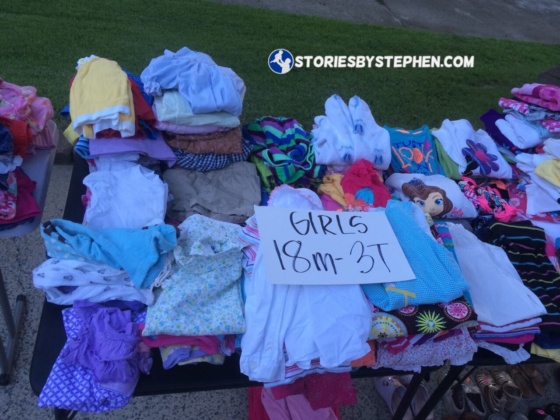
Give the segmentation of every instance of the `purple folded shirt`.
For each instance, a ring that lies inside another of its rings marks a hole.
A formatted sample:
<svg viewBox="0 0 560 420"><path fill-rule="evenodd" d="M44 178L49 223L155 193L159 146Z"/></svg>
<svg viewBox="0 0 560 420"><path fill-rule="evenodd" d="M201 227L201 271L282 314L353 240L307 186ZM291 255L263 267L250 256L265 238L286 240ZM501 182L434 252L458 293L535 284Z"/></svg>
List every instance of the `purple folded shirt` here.
<svg viewBox="0 0 560 420"><path fill-rule="evenodd" d="M165 142L160 132L155 140L143 138L111 138L89 139L89 145L90 155L95 157L102 156L107 156L125 153L137 153L148 156L155 159L165 161L170 168L177 162L177 158L170 147Z"/></svg>

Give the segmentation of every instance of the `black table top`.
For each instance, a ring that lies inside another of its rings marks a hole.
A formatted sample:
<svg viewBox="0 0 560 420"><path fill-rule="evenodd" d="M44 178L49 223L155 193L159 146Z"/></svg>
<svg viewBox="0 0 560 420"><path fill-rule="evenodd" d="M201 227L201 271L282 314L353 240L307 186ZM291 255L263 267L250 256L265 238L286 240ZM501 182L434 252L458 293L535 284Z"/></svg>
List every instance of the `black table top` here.
<svg viewBox="0 0 560 420"><path fill-rule="evenodd" d="M225 359L225 363L221 366L204 363L195 365L176 366L168 370L163 369L161 358L159 351L152 351L153 365L149 375L141 375L134 392L135 396L153 395L256 386L261 384L250 380L240 372L239 363L239 355L235 354ZM66 341L66 337L62 317L62 310L68 307L50 303L45 300L43 306L30 369L30 383L33 391L37 396L41 392L47 380L53 365ZM78 223L82 223L85 210L81 201L81 196L87 191L81 180L89 173L87 162L75 154L74 159L74 165L64 212L63 218ZM379 369L360 368L351 373L353 378L402 374L403 372L385 368ZM426 369L426 371L440 369L436 367Z"/></svg>

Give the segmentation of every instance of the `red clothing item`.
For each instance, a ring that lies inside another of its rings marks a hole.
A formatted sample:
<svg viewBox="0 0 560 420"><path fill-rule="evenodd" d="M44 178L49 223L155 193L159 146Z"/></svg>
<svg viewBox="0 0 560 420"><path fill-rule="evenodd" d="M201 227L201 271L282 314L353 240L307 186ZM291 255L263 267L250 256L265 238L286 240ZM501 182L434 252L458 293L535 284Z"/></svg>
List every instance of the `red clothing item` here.
<svg viewBox="0 0 560 420"><path fill-rule="evenodd" d="M339 420L339 414L337 408L333 408L329 407L325 408L313 409L305 396L301 394L289 396L281 399L275 399L272 394L271 389L263 388L261 393L262 403L266 411L269 418L276 420Z"/></svg>
<svg viewBox="0 0 560 420"><path fill-rule="evenodd" d="M139 87L133 79L129 77L129 80L133 97L133 104L136 117L146 122L150 127L154 128L157 120L153 111L150 105L146 101L143 96Z"/></svg>
<svg viewBox="0 0 560 420"><path fill-rule="evenodd" d="M248 387L248 420L270 420L266 410L262 402L261 395L264 387Z"/></svg>
<svg viewBox="0 0 560 420"><path fill-rule="evenodd" d="M32 180L18 167L15 171L18 192L17 190L16 214L15 217L8 220L0 219L0 225L7 225L20 222L30 218L40 216L42 212L32 194L36 187L36 182Z"/></svg>
<svg viewBox="0 0 560 420"><path fill-rule="evenodd" d="M370 347L371 351L364 356L351 362L351 366L354 367L371 366L375 365L376 361L376 341L374 340L370 340L367 342Z"/></svg>
<svg viewBox="0 0 560 420"><path fill-rule="evenodd" d="M340 183L343 190L348 207L353 209L364 210L371 207L385 207L391 196L390 192L383 183L379 174L374 167L372 162L362 159L352 165L344 175Z"/></svg>
<svg viewBox="0 0 560 420"><path fill-rule="evenodd" d="M523 344L534 341L535 337L535 335L531 334L526 334L519 336L515 337L501 338L498 337L494 338L485 338L484 341L495 343L506 344Z"/></svg>
<svg viewBox="0 0 560 420"><path fill-rule="evenodd" d="M315 373L298 379L291 384L278 386L271 388L272 395L277 399L285 398L291 395L301 394L305 396L313 410L330 407L337 407L341 405L354 405L357 401L355 390L352 383L350 373L331 373L328 372L320 374Z"/></svg>
<svg viewBox="0 0 560 420"><path fill-rule="evenodd" d="M142 336L141 339L145 345L151 348L156 348L174 345L187 345L196 346L208 354L218 354L220 351L221 343L218 337L214 336L177 336L165 334L161 334L156 336ZM139 331L143 331L146 325L142 323L139 326Z"/></svg>
<svg viewBox="0 0 560 420"><path fill-rule="evenodd" d="M13 152L14 155L18 155L25 159L27 152L28 146L32 143L33 135L30 128L28 123L24 121L14 120L9 119L4 117L0 117L0 124L6 126L12 135L14 147Z"/></svg>

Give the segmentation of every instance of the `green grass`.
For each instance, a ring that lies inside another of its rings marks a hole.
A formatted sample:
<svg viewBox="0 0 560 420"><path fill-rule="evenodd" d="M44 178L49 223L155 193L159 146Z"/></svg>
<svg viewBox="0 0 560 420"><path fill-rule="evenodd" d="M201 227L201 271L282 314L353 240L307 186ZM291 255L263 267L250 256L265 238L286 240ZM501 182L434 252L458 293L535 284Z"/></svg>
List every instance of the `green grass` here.
<svg viewBox="0 0 560 420"><path fill-rule="evenodd" d="M309 130L314 116L324 113L324 101L335 92L345 99L357 94L369 104L378 123L414 129L424 123L435 128L444 119L466 118L479 127L478 117L489 108L498 108L497 101L500 96L508 96L512 87L536 80L538 74L558 64L560 46L464 37L406 29L375 27L319 18L292 15L245 7L190 0L49 1L29 0L24 2L4 2L0 12L4 30L0 42L0 77L15 84L36 86L40 95L50 97L57 112L68 102L69 80L75 73L75 63L79 58L93 54L115 60L124 68L137 74L166 49L174 51L184 46L207 53L220 65L232 68L245 82L248 88L244 104L243 123L264 115L295 117ZM474 69L295 69L285 75L276 75L267 68L267 56L276 48L286 48L296 55L475 55Z"/></svg>

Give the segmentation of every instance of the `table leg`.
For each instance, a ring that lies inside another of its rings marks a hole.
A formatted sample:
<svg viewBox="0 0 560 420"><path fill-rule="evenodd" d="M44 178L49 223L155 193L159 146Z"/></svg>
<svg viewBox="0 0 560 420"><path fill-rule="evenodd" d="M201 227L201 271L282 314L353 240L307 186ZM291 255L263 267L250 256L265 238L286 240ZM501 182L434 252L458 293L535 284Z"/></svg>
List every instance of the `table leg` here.
<svg viewBox="0 0 560 420"><path fill-rule="evenodd" d="M410 406L410 404L418 389L423 379L423 373L419 372L414 374L408 386L398 407L393 416L393 420L401 420L404 416L407 410Z"/></svg>
<svg viewBox="0 0 560 420"><path fill-rule="evenodd" d="M5 346L0 338L0 385L7 385L10 381L10 376L15 356L16 345L22 328L26 302L26 298L23 294L17 296L15 311L15 316L13 316L10 304L8 298L1 270L0 271L0 304L8 331L8 339Z"/></svg>
<svg viewBox="0 0 560 420"><path fill-rule="evenodd" d="M427 417L448 390L464 368L464 366L457 366L451 365L447 373L434 392L433 392L424 406L416 416L416 420L423 420L427 418Z"/></svg>
<svg viewBox="0 0 560 420"><path fill-rule="evenodd" d="M55 420L71 420L76 416L77 412L78 411L62 409L58 408L54 408L54 416Z"/></svg>

